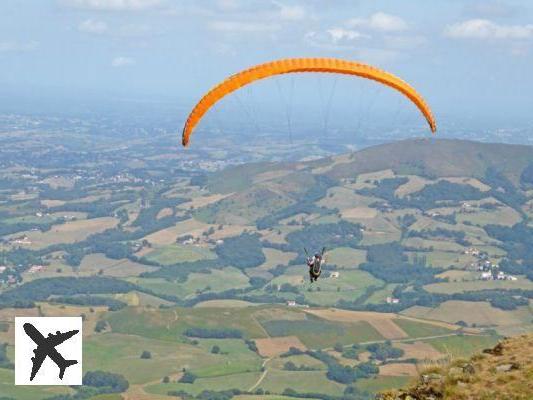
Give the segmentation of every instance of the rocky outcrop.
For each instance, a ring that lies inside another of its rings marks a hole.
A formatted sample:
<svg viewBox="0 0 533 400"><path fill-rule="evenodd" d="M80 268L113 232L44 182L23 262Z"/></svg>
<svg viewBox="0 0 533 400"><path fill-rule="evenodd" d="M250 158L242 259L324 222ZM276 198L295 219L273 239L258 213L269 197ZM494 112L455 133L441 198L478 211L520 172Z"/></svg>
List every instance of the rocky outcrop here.
<svg viewBox="0 0 533 400"><path fill-rule="evenodd" d="M484 350L482 353L474 355L470 360L455 360L444 366L435 366L420 374L416 383L407 389L385 392L377 395L376 400L476 400L480 399L503 400L533 400L533 334L503 339L493 348Z"/></svg>

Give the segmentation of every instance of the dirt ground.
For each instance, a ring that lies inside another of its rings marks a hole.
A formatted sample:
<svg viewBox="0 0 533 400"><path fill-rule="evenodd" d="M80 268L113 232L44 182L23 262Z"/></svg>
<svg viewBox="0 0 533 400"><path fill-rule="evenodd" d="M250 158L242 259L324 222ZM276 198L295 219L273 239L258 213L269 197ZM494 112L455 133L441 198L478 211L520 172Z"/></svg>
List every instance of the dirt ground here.
<svg viewBox="0 0 533 400"><path fill-rule="evenodd" d="M259 353L261 356L270 358L286 352L292 347L305 351L306 349L305 345L300 341L298 337L294 336L289 336L285 337L254 339L258 349Z"/></svg>
<svg viewBox="0 0 533 400"><path fill-rule="evenodd" d="M364 312L335 309L314 309L305 311L322 318L334 321L345 322L365 321L372 325L385 339L398 339L407 338L408 336L399 326L394 323L394 320L398 318L396 314L388 313Z"/></svg>

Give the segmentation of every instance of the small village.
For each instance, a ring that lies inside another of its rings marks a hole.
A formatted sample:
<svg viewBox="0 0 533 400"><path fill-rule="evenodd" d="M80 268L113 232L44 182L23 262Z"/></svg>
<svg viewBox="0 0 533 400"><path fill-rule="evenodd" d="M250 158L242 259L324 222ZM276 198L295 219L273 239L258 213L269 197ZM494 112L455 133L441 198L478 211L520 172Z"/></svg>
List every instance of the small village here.
<svg viewBox="0 0 533 400"><path fill-rule="evenodd" d="M483 281L498 280L516 281L519 279L512 275L506 273L500 270L500 266L498 264L491 262L488 258L488 254L474 247L470 247L463 253L465 254L474 256L477 260L474 262L470 263L470 267L481 273L478 275L478 279Z"/></svg>

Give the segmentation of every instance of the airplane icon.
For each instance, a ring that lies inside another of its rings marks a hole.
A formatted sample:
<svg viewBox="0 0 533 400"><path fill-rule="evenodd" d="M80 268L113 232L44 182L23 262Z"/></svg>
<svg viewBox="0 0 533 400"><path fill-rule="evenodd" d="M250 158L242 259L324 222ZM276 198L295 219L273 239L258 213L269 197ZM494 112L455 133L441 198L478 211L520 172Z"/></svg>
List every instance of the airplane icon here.
<svg viewBox="0 0 533 400"><path fill-rule="evenodd" d="M47 356L60 368L59 379L62 380L67 367L79 363L75 360L65 360L63 356L54 348L77 334L80 330L74 330L63 333L57 331L55 335L50 333L46 339L31 323L25 323L23 326L25 333L37 344L37 348L33 351L35 356L31 358L33 365L30 378L32 382Z"/></svg>

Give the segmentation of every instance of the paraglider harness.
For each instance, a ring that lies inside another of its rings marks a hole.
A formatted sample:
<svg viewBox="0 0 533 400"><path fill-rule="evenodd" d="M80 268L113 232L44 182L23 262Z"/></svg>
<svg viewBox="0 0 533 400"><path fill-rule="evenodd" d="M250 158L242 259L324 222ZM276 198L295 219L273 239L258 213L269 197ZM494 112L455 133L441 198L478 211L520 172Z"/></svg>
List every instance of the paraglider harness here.
<svg viewBox="0 0 533 400"><path fill-rule="evenodd" d="M307 260L306 261L309 268L310 282L316 281L321 274L321 268L324 261L324 254L326 249L324 247L319 255L318 253L313 256L309 256L307 249L303 248L307 256Z"/></svg>

